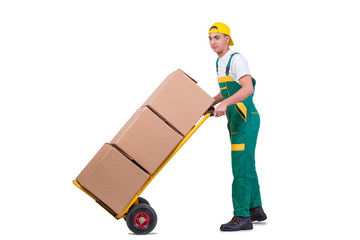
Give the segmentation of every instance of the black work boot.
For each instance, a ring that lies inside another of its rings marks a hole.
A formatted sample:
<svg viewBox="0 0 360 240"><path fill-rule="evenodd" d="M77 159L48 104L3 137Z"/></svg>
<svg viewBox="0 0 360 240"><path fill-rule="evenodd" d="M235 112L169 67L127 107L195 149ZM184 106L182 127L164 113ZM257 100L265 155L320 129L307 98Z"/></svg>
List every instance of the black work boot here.
<svg viewBox="0 0 360 240"><path fill-rule="evenodd" d="M234 216L231 221L225 224L222 224L220 228L221 231L231 231L248 230L253 229L253 227L250 217L242 217Z"/></svg>
<svg viewBox="0 0 360 240"><path fill-rule="evenodd" d="M250 218L252 222L255 221L263 221L267 219L267 215L265 213L262 208L262 206L261 206L254 208L250 209Z"/></svg>

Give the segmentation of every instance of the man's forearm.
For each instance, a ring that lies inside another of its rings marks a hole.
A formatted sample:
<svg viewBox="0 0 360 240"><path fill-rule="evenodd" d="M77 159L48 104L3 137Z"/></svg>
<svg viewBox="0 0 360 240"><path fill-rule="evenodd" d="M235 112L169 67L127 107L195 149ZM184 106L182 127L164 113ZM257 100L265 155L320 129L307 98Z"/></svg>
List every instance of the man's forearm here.
<svg viewBox="0 0 360 240"><path fill-rule="evenodd" d="M213 107L214 106L222 101L223 101L223 97L220 91L215 97L214 96L215 102L213 103Z"/></svg>
<svg viewBox="0 0 360 240"><path fill-rule="evenodd" d="M245 75L239 79L239 84L240 82L241 87L237 92L222 102L223 105L229 106L242 101L252 94L253 94L254 90L253 89L252 79L250 75Z"/></svg>
<svg viewBox="0 0 360 240"><path fill-rule="evenodd" d="M252 94L253 93L253 89L251 88L242 88L239 90L234 94L230 97L223 101L224 104L226 104L226 106L229 106L242 101Z"/></svg>

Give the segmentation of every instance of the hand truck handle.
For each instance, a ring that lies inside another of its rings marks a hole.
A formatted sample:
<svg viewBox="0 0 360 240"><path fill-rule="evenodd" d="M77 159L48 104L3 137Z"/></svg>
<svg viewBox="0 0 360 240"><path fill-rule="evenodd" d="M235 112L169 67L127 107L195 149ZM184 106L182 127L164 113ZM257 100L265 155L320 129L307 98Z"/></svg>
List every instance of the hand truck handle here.
<svg viewBox="0 0 360 240"><path fill-rule="evenodd" d="M215 110L214 106L212 106L206 111L211 111L209 112L210 116L210 117L214 116L214 110Z"/></svg>

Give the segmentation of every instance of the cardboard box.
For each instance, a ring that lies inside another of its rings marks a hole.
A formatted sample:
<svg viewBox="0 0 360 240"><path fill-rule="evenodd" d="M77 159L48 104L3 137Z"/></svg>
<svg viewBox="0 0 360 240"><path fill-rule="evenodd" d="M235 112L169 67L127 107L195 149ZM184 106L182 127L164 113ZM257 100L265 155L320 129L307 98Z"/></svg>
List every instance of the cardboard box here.
<svg viewBox="0 0 360 240"><path fill-rule="evenodd" d="M135 112L135 113L111 141L111 144L113 144L128 155L148 172L148 173L153 174L156 170L183 138L182 136L173 129L147 107L142 107Z"/></svg>
<svg viewBox="0 0 360 240"><path fill-rule="evenodd" d="M179 69L168 75L168 76L145 102L142 106L148 106L160 115L184 136L188 133L195 124L213 103L214 99L210 96L198 86L196 81Z"/></svg>
<svg viewBox="0 0 360 240"><path fill-rule="evenodd" d="M77 181L85 188L108 206L119 215L121 213L149 178L149 175L114 147L106 142L89 163L77 177Z"/></svg>

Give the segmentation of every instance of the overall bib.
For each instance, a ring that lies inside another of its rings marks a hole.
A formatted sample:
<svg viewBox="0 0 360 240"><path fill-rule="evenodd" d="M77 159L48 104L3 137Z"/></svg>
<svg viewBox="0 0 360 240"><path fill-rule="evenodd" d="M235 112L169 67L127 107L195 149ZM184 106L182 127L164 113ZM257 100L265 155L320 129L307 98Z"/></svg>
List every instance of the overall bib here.
<svg viewBox="0 0 360 240"><path fill-rule="evenodd" d="M253 94L242 101L227 107L226 114L228 121L227 127L228 127L231 143L231 151L233 179L232 188L232 196L234 212L234 216L249 217L251 208L257 207L262 205L257 175L255 167L255 149L260 123L260 117L253 102ZM239 53L233 53L230 58L226 68L226 76L218 78L218 81L221 93L224 99L225 99L231 96L241 89L241 85L229 76L230 64L233 56ZM255 92L255 86L256 82L254 78L252 78L253 87ZM216 63L217 71L219 58Z"/></svg>

